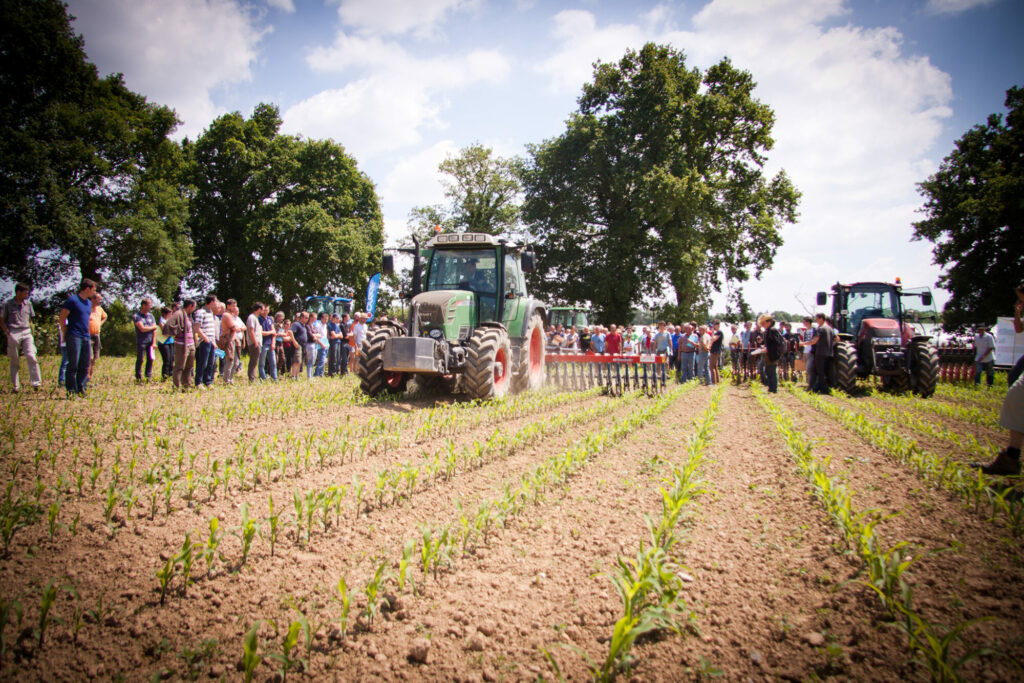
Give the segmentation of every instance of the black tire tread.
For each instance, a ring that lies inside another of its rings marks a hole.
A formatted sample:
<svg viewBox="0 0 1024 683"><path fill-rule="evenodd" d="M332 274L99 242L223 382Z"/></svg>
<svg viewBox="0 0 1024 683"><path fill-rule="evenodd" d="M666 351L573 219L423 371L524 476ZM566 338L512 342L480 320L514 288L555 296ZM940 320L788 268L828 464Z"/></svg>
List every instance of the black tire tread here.
<svg viewBox="0 0 1024 683"><path fill-rule="evenodd" d="M506 358L511 366L509 337L505 331L497 328L477 328L468 341L468 349L466 366L462 377L465 390L470 397L479 399L502 398L505 392L496 394L493 378L495 357L499 348L505 346ZM510 376L504 384L506 392L512 381Z"/></svg>
<svg viewBox="0 0 1024 683"><path fill-rule="evenodd" d="M385 327L375 331L364 339L356 369L357 374L360 379L360 387L363 392L371 397L375 397L387 389L382 357L386 340L394 334L394 329Z"/></svg>
<svg viewBox="0 0 1024 683"><path fill-rule="evenodd" d="M855 390L856 384L857 355L853 345L846 341L839 341L834 345L832 363L834 370L835 386L848 394Z"/></svg>
<svg viewBox="0 0 1024 683"><path fill-rule="evenodd" d="M524 339L520 355L520 367L513 373L511 390L515 393L531 390L538 390L544 386L546 375L546 369L543 359L539 382L535 386L531 386L529 354L530 340L535 327L539 327L543 335L544 329L543 320L539 314L533 314L525 327ZM546 349L546 342L542 350L542 357Z"/></svg>
<svg viewBox="0 0 1024 683"><path fill-rule="evenodd" d="M914 392L924 399L933 395L937 386L939 374L939 367L938 352L935 346L929 343L914 345L913 350L913 360Z"/></svg>

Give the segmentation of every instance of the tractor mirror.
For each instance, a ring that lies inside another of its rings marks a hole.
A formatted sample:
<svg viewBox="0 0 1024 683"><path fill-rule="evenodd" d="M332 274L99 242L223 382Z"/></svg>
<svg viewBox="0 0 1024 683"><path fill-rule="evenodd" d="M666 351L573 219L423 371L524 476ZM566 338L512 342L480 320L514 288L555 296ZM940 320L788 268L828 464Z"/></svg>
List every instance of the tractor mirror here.
<svg viewBox="0 0 1024 683"><path fill-rule="evenodd" d="M382 273L386 275L394 274L394 259L393 255L387 254L383 256Z"/></svg>
<svg viewBox="0 0 1024 683"><path fill-rule="evenodd" d="M817 292L817 306L823 306L827 305L827 292Z"/></svg>
<svg viewBox="0 0 1024 683"><path fill-rule="evenodd" d="M930 307L932 304L932 297L930 293L924 293L921 295L922 305L925 307Z"/></svg>
<svg viewBox="0 0 1024 683"><path fill-rule="evenodd" d="M536 259L535 252L531 251L523 251L521 257L521 267L524 272L533 272L536 268Z"/></svg>

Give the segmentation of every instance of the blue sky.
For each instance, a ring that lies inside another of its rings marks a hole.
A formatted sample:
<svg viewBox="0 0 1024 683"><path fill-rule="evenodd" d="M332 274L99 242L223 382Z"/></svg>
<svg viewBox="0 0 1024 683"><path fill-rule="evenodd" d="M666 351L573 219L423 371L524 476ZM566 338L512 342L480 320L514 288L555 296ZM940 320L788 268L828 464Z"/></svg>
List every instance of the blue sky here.
<svg viewBox="0 0 1024 683"><path fill-rule="evenodd" d="M273 102L281 108L285 131L313 138L331 137L345 146L375 183L381 197L389 243L403 235L411 207L442 201L436 164L468 144L481 141L503 155L523 154L525 145L559 134L594 60L611 61L650 40L684 49L691 64L704 69L726 55L758 81L757 95L776 111L775 148L769 155L769 172L785 168L804 195L799 223L784 228L784 242L772 271L743 289L758 310L813 308L813 293L837 281L902 278L906 285L933 285L938 274L927 243L910 242L911 226L921 202L914 185L933 171L961 134L994 112L1002 112L1005 90L1024 83L1024 4L1018 0L755 0L667 2L499 0L168 0L71 0L69 4L89 55L103 73L122 72L129 86L155 101L174 107L184 122L178 135L196 137L216 115L235 110L248 114L259 101Z"/></svg>

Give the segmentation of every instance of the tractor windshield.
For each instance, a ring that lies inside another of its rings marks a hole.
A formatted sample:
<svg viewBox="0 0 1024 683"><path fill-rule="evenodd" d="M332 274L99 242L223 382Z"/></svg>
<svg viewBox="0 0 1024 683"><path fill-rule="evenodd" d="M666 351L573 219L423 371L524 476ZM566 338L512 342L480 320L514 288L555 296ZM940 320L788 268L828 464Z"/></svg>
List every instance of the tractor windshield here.
<svg viewBox="0 0 1024 683"><path fill-rule="evenodd" d="M893 287L883 284L864 284L853 286L848 294L846 308L848 312L851 330L852 334L857 335L862 321L869 318L884 318L893 319L897 317L899 312L899 303Z"/></svg>
<svg viewBox="0 0 1024 683"><path fill-rule="evenodd" d="M492 295L497 293L496 249L435 249L431 263L426 291L461 289Z"/></svg>
<svg viewBox="0 0 1024 683"><path fill-rule="evenodd" d="M900 297L904 316L904 322L910 324L914 329L915 333L925 335L933 335L939 323L937 311L929 289L925 287L907 288L903 290Z"/></svg>

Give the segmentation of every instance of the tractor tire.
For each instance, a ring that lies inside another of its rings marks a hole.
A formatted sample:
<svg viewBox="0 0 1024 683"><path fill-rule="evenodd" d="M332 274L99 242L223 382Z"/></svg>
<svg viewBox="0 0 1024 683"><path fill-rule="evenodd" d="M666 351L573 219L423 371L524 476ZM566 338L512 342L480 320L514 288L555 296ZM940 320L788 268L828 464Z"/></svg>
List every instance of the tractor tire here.
<svg viewBox="0 0 1024 683"><path fill-rule="evenodd" d="M924 399L933 395L936 389L939 373L938 353L936 347L930 343L917 344L912 347L912 374L911 379L914 392Z"/></svg>
<svg viewBox="0 0 1024 683"><path fill-rule="evenodd" d="M481 399L502 398L508 394L512 378L511 351L510 341L507 332L501 329L490 327L483 327L475 330L467 342L468 351L466 367L463 376L463 385L470 398Z"/></svg>
<svg viewBox="0 0 1024 683"><path fill-rule="evenodd" d="M362 345L356 369L356 373L360 379L360 389L369 396L375 397L386 391L393 393L403 393L406 389L409 378L408 373L396 372L388 372L383 369L383 354L385 342L396 333L396 329L389 327L383 327L367 336Z"/></svg>
<svg viewBox="0 0 1024 683"><path fill-rule="evenodd" d="M527 324L522 347L520 353L520 364L518 370L514 376L512 388L514 392L535 391L543 387L545 380L546 366L545 362L546 344L543 321L540 315L532 315Z"/></svg>
<svg viewBox="0 0 1024 683"><path fill-rule="evenodd" d="M834 345L830 377L831 385L851 395L854 391L856 386L857 355L853 345L846 341L839 341Z"/></svg>

